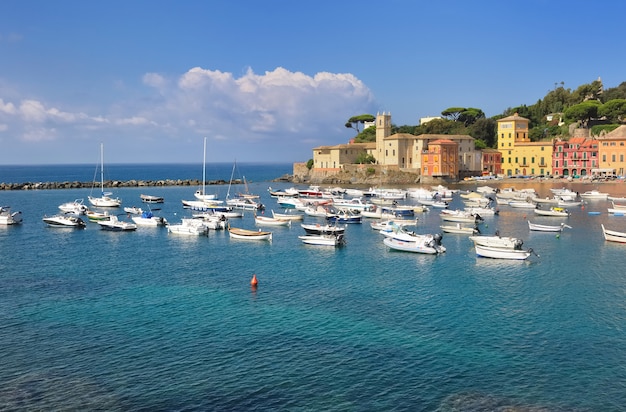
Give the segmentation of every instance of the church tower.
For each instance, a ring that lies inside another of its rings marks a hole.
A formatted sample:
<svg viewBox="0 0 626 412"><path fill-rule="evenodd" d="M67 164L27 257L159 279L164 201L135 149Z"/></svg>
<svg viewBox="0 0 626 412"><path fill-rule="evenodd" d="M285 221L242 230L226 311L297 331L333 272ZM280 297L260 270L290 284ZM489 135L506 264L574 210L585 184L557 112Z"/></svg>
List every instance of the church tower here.
<svg viewBox="0 0 626 412"><path fill-rule="evenodd" d="M378 164L385 164L384 147L384 139L391 135L391 114L383 112L384 113L377 113L376 118L376 153L374 156L376 159Z"/></svg>

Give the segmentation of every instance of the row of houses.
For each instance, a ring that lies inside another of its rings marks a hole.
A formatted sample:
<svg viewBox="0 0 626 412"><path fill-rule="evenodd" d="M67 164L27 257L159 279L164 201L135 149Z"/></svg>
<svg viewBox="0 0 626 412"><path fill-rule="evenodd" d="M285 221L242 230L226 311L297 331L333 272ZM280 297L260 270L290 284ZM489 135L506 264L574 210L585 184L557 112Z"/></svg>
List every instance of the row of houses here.
<svg viewBox="0 0 626 412"><path fill-rule="evenodd" d="M574 136L568 140L556 139L549 141L531 142L529 135L529 120L517 114L498 120L496 149L475 149L474 138L468 135L450 135L424 134L416 136L408 133L391 134L391 113L379 113L372 127L376 127L376 141L367 143L351 143L332 146L320 146L313 149L313 166L316 172L329 174L339 172L346 164L354 164L359 156L366 154L373 156L377 164L388 168L412 172L424 176L454 179L487 174L512 176L517 175L549 176L624 175L626 168L626 126L621 126L612 132L598 137ZM578 135L588 130L578 130Z"/></svg>

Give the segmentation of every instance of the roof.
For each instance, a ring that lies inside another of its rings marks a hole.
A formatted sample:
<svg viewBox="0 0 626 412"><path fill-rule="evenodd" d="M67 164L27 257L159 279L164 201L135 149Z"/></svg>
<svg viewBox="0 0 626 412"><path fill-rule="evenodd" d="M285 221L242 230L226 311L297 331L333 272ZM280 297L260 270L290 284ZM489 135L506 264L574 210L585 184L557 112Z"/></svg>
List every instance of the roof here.
<svg viewBox="0 0 626 412"><path fill-rule="evenodd" d="M497 119L498 122L509 121L529 121L529 119L519 116L519 114L517 112L512 115L498 120Z"/></svg>
<svg viewBox="0 0 626 412"><path fill-rule="evenodd" d="M356 143L342 144L330 146L322 146L314 147L313 150L329 150L336 149L334 150L341 149L375 149L377 143L373 142L367 142L363 143Z"/></svg>
<svg viewBox="0 0 626 412"><path fill-rule="evenodd" d="M603 136L599 137L599 139L612 139L610 138L622 139L626 138L626 125L622 125L608 133Z"/></svg>
<svg viewBox="0 0 626 412"><path fill-rule="evenodd" d="M442 139L453 140L459 140L468 139L475 140L474 138L468 135L457 135L435 134L421 134L417 136L409 133L397 133L384 138L387 140L429 140L429 141Z"/></svg>

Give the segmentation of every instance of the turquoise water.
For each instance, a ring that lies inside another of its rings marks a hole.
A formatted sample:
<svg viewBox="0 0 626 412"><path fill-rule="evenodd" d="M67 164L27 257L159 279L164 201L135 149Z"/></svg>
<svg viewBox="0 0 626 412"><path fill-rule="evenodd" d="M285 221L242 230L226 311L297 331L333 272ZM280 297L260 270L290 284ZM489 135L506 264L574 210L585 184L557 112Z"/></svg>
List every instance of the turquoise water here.
<svg viewBox="0 0 626 412"><path fill-rule="evenodd" d="M626 218L606 214L607 201L591 202L565 220L574 228L559 235L529 231L525 221L561 222L560 218L536 218L525 211L500 206L501 215L487 218L480 230L520 237L540 255L525 262L478 259L465 235L444 234L445 255L429 256L390 251L368 224L351 225L346 229L347 246L339 250L303 245L296 237L304 232L298 225L274 229L273 243L231 240L225 232L211 232L208 237L190 238L171 235L163 228L141 228L131 233L109 233L90 223L82 232L48 228L40 221L44 214L53 214L60 203L87 196L89 189L21 192L0 192L0 202L24 213L22 226L0 228L0 410L333 410L488 411L516 407L520 410L619 411L626 405L626 254L626 245L605 244L600 231L600 222L626 232ZM163 195L166 201L156 213L174 222L187 215L179 200L192 198L195 187L172 187L147 189L129 188L113 191L128 206L139 205L139 193ZM284 188L291 186L254 179L249 190L262 194L268 213L277 203L267 195L267 187ZM441 222L436 210L419 216L418 232L435 232ZM252 214L230 222L233 226L254 228ZM611 194L626 193L626 186L606 185ZM260 283L255 291L249 286L253 273ZM550 186L538 183L537 190L545 196Z"/></svg>

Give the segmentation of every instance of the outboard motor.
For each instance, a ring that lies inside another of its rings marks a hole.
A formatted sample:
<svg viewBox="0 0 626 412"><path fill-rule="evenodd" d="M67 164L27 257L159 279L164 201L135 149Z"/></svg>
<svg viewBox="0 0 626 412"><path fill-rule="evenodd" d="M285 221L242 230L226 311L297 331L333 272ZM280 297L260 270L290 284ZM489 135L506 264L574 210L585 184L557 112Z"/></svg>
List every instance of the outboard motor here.
<svg viewBox="0 0 626 412"><path fill-rule="evenodd" d="M442 235L438 233L432 236L434 240L436 245L440 246L441 245Z"/></svg>

